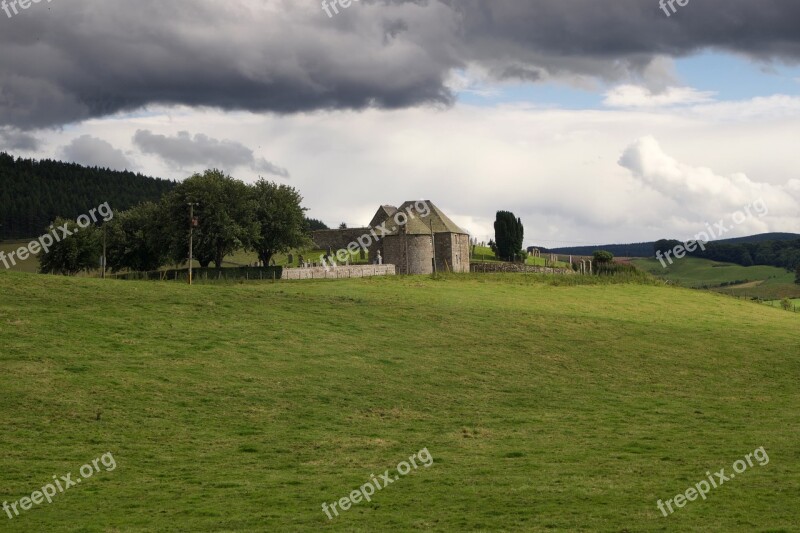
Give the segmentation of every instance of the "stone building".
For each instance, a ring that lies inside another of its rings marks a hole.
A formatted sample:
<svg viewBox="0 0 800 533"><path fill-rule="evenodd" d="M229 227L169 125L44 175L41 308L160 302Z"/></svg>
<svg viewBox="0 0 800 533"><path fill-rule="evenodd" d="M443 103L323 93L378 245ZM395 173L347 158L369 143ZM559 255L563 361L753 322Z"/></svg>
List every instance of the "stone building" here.
<svg viewBox="0 0 800 533"><path fill-rule="evenodd" d="M392 206L381 206L372 221L371 227L377 227L386 222L385 227L391 231L370 246L370 258L376 258L379 250L384 263L395 265L398 274L429 274L434 272L434 264L437 272L455 272L462 273L470 271L470 238L468 233L457 225L430 201L425 202L428 207L426 217L415 208L422 202L409 201L396 208ZM406 224L399 224L403 213L411 213Z"/></svg>
<svg viewBox="0 0 800 533"><path fill-rule="evenodd" d="M372 231L379 236L383 233L374 229L382 226L390 232L372 243L368 250L370 261L375 261L380 251L382 263L395 265L397 274L431 274L434 268L434 259L437 272L470 272L470 238L467 232L459 227L437 207L430 201L426 201L427 209L417 210L422 202L409 201L398 207L383 205L379 207L368 227L343 230L325 230L312 232L313 239L319 249L328 250L344 249L360 236L369 235ZM403 225L404 213L413 215Z"/></svg>

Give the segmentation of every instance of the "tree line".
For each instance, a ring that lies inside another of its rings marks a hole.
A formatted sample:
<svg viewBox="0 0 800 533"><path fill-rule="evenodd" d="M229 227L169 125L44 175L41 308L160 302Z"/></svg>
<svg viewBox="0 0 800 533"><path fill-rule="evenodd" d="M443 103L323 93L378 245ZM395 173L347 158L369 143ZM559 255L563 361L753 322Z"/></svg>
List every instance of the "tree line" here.
<svg viewBox="0 0 800 533"><path fill-rule="evenodd" d="M712 242L704 243L705 251L700 246L693 252L688 252L689 256L731 263L743 266L763 265L779 267L792 271L800 267L800 239L793 240L777 240L757 242L729 243L722 243ZM663 239L658 241L654 245L654 252L663 254L684 243L676 240Z"/></svg>
<svg viewBox="0 0 800 533"><path fill-rule="evenodd" d="M131 172L122 172L96 167L90 168L79 165L50 160L40 160L16 158L4 152L0 152L0 240L32 238L39 235L43 228L59 216L74 219L86 212L87 206L95 206L107 201L117 209L124 210L146 201L157 202L177 184L173 181L154 178Z"/></svg>
<svg viewBox="0 0 800 533"><path fill-rule="evenodd" d="M311 245L310 228L299 192L291 187L261 180L251 185L238 181L218 170L207 170L176 185L157 202L147 201L123 211L115 212L112 219L101 226L91 226L57 243L40 257L40 272L69 275L84 271L93 271L99 267L104 243L106 250L106 267L111 271L153 271L167 265L179 265L187 262L189 251L189 232L191 227L193 238L193 257L203 268L212 264L221 269L223 258L240 249L256 252L260 261L267 266L274 255ZM75 220L58 217L54 222L58 227L66 223L70 231L77 226Z"/></svg>

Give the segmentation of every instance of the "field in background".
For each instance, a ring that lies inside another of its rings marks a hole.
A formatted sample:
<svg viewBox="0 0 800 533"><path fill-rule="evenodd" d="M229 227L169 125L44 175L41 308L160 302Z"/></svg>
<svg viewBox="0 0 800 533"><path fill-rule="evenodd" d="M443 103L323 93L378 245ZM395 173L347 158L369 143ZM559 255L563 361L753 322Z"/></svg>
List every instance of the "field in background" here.
<svg viewBox="0 0 800 533"><path fill-rule="evenodd" d="M791 531L799 524L800 400L797 390L800 315L705 292L646 285L593 285L608 279L500 275L378 278L353 280L197 286L0 273L0 410L5 413L0 461L0 501L14 501L108 451L119 465L10 521L3 517L4 531L295 531L481 530L490 531ZM425 446L434 458L433 467L416 470L330 522L322 511L321 503L337 500ZM771 463L755 467L665 519L655 501L668 498L763 445Z"/></svg>
<svg viewBox="0 0 800 533"><path fill-rule="evenodd" d="M688 257L675 261L665 269L657 259L636 259L631 262L636 266L657 276L685 287L707 289L737 297L758 298L769 300L787 297L800 297L800 285L794 283L795 275L782 268L767 266L755 266L749 267L697 258Z"/></svg>
<svg viewBox="0 0 800 533"><path fill-rule="evenodd" d="M314 250L293 251L292 255L293 263L288 262L289 254L275 254L274 261L277 266L298 267L299 255L303 255L306 261L320 263L320 257L324 255L326 250ZM224 258L222 268L234 268L253 265L258 261L257 253L240 250ZM10 271L23 272L38 272L39 262L36 257L29 257L26 261L19 263L17 267L12 267ZM489 247L478 247L473 260L478 261L498 261ZM0 249L6 253L28 244L29 240L24 241L7 241L0 243ZM364 260L360 259L360 254L350 254L350 264L370 264L369 256ZM545 259L529 257L525 263L529 265L545 266ZM567 262L557 262L556 267L568 267ZM100 277L99 271L86 275L90 277ZM176 267L173 265L167 265L160 270L166 270ZM194 260L193 267L199 267L199 263ZM4 268L1 263L0 268Z"/></svg>
<svg viewBox="0 0 800 533"><path fill-rule="evenodd" d="M773 300L764 302L765 304L773 307L782 308L782 300ZM800 310L800 299L790 299L790 305L792 305L794 309Z"/></svg>
<svg viewBox="0 0 800 533"><path fill-rule="evenodd" d="M19 261L15 254L14 258L16 262L16 266L12 265L10 259L9 261L10 271L34 273L38 271L39 262L36 256L29 257L24 261ZM6 241L0 242L0 251L5 252L7 256L11 251L15 252L21 247L25 247L29 244L30 240L23 241ZM0 271L6 270L5 265L0 261Z"/></svg>
<svg viewBox="0 0 800 533"><path fill-rule="evenodd" d="M483 262L487 261L492 262L499 261L492 250L488 247L475 246L475 251L471 259L476 262ZM537 257L529 256L526 260L526 265L539 266L545 266L546 262L545 257ZM570 266L567 262L559 261L554 266L558 268L565 268Z"/></svg>
<svg viewBox="0 0 800 533"><path fill-rule="evenodd" d="M257 262L258 258L257 253L240 250L224 258L222 268L234 268L251 265ZM37 256L32 256L22 262L17 261L17 266L12 266L9 271L33 273L38 272L39 261ZM6 254L28 244L30 240L23 241L5 241L0 243L0 251L4 251ZM288 254L277 254L274 258L278 266L298 266L299 255L296 251L293 255L293 263L289 265L288 260ZM301 252L307 260L319 262L320 256L326 252L320 250L308 250ZM100 277L99 271L80 275L90 277ZM361 262L357 253L352 258L351 264ZM174 265L167 265L162 270L174 269ZM192 265L199 268L199 263L195 260ZM5 270L5 266L0 262L0 270Z"/></svg>

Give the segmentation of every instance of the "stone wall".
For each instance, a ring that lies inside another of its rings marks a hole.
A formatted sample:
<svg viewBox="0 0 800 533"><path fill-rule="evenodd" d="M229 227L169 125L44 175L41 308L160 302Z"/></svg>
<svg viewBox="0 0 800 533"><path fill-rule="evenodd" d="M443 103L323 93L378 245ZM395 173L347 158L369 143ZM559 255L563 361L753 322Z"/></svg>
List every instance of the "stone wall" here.
<svg viewBox="0 0 800 533"><path fill-rule="evenodd" d="M577 273L570 268L548 268L540 266L525 265L520 263L493 262L479 263L471 263L470 268L473 273L481 273L485 272L490 273L539 273L554 274L573 275Z"/></svg>
<svg viewBox="0 0 800 533"><path fill-rule="evenodd" d="M319 279L329 279L358 278L380 276L388 276L396 274L395 266L390 264L382 265L359 265L330 267L327 271L324 267L302 268L284 268L281 279L286 280Z"/></svg>
<svg viewBox="0 0 800 533"><path fill-rule="evenodd" d="M334 254L341 249L346 249L350 243L356 242L359 237L370 233L370 228L351 228L342 230L320 230L312 232L312 239L316 245L317 249L326 251L330 248Z"/></svg>

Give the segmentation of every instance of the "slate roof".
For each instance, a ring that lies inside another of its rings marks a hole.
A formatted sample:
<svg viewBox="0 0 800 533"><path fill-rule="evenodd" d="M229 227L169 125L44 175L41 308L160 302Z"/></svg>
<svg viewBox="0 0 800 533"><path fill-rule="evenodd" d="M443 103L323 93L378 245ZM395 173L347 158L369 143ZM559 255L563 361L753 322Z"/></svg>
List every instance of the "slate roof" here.
<svg viewBox="0 0 800 533"><path fill-rule="evenodd" d="M369 225L370 228L373 228L382 224L386 220L397 212L397 208L393 206L389 205L382 205L378 210Z"/></svg>
<svg viewBox="0 0 800 533"><path fill-rule="evenodd" d="M425 201L429 209L424 208L418 213L416 206L418 201L407 201L400 206L397 210L413 214L413 219L409 215L409 220L405 226L406 234L413 235L429 235L432 233L450 233L467 235L469 233L457 225L434 204L429 201ZM388 220L386 226L390 231L389 235L397 235L401 233L401 229L396 225L393 214ZM431 211L423 218L421 214L427 210ZM379 224L384 221L379 221L378 226Z"/></svg>

